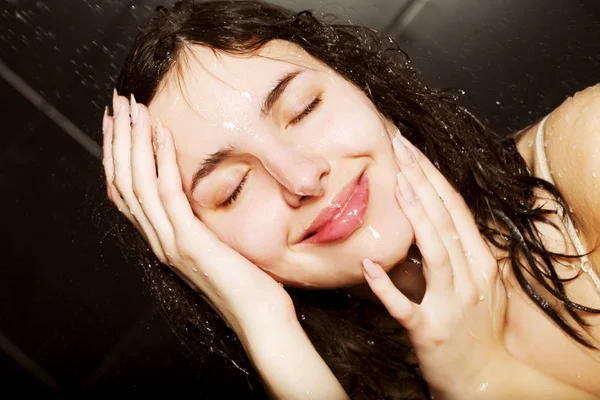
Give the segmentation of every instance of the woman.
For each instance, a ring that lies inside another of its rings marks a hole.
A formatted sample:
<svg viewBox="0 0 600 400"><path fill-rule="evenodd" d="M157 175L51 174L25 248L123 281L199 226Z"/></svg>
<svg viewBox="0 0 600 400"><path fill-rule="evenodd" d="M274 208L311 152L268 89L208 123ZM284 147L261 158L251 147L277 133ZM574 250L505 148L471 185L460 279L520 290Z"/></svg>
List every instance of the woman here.
<svg viewBox="0 0 600 400"><path fill-rule="evenodd" d="M599 339L600 284L595 269L600 262L596 247L600 210L592 202L600 194L594 170L598 168L600 88L590 88L566 102L544 121L502 141L445 93L426 87L403 53L391 41L361 27L325 24L306 12L297 14L263 2L179 2L170 10L162 7L138 36L119 77L111 116L104 115L104 161L109 197L142 234L156 256L202 296L236 334L270 394L277 398L406 398L430 392L437 398L592 398L600 394ZM193 310L204 317L195 324L224 355L232 354L230 346L216 346L205 308ZM175 291L174 281L156 276L164 270L150 266L147 272L161 294ZM195 300L175 295L168 307Z"/></svg>

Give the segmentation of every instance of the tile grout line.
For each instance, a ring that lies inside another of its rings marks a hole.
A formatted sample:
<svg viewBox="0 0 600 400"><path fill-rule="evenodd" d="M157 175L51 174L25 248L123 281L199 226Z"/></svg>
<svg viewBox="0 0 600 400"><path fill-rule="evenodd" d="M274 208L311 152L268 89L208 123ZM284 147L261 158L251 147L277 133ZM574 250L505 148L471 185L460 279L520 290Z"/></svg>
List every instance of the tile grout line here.
<svg viewBox="0 0 600 400"><path fill-rule="evenodd" d="M393 20L383 31L386 35L391 36L397 36L401 34L405 29L409 25L425 6L430 0L411 0L398 14Z"/></svg>
<svg viewBox="0 0 600 400"><path fill-rule="evenodd" d="M39 110L60 127L73 139L83 147L93 156L98 159L102 159L102 151L99 145L79 128L76 125L32 88L19 76L14 72L0 59L0 76L11 86L28 100Z"/></svg>
<svg viewBox="0 0 600 400"><path fill-rule="evenodd" d="M51 388L57 393L61 392L60 386L55 379L38 364L28 356L6 336L0 330L0 349L3 351L22 367L46 385Z"/></svg>

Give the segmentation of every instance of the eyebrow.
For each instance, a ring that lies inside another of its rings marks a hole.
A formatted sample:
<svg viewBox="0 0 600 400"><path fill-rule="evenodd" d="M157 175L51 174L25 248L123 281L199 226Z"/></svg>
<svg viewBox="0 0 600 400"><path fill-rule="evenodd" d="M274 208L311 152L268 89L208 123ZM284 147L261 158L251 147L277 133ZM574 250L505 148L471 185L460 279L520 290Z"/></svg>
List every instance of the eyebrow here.
<svg viewBox="0 0 600 400"><path fill-rule="evenodd" d="M199 167L192 177L190 188L190 193L193 193L200 181L212 173L223 163L237 154L237 152L233 147L229 146L221 149L210 155L200 163ZM260 113L262 118L264 118L271 113L273 107L285 91L287 87L294 78L299 75L302 71L294 71L285 74L269 92L266 96L262 104Z"/></svg>
<svg viewBox="0 0 600 400"><path fill-rule="evenodd" d="M279 80L272 90L268 93L263 102L261 109L261 117L264 118L271 112L274 105L279 99L293 79L301 73L301 71L294 71L286 74L281 78Z"/></svg>

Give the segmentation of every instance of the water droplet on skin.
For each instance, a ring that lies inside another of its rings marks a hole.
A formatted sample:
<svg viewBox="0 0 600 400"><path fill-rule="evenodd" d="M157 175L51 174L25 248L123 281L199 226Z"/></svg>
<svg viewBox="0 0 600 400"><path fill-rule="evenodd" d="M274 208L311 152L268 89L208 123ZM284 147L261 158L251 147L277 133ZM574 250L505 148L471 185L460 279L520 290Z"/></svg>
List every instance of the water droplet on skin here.
<svg viewBox="0 0 600 400"><path fill-rule="evenodd" d="M204 273L204 276L207 277L208 277L208 275L205 271Z"/></svg>
<svg viewBox="0 0 600 400"><path fill-rule="evenodd" d="M368 228L372 235L375 240L379 240L381 236L372 226L369 226Z"/></svg>
<svg viewBox="0 0 600 400"><path fill-rule="evenodd" d="M561 142L565 139L564 138L561 134L559 137L559 141Z"/></svg>
<svg viewBox="0 0 600 400"><path fill-rule="evenodd" d="M192 266L192 271L196 273L198 272L198 269L194 266L193 268Z"/></svg>
<svg viewBox="0 0 600 400"><path fill-rule="evenodd" d="M225 128L231 131L235 131L239 129L238 128L234 123L227 121L228 122L224 122L223 125Z"/></svg>
<svg viewBox="0 0 600 400"><path fill-rule="evenodd" d="M143 204L143 201L141 197L139 198L138 199L139 204Z"/></svg>
<svg viewBox="0 0 600 400"><path fill-rule="evenodd" d="M595 170L593 173L592 171L592 175L595 179L597 177L597 173Z"/></svg>
<svg viewBox="0 0 600 400"><path fill-rule="evenodd" d="M454 241L458 241L459 240L459 236L456 234L454 234L452 238Z"/></svg>
<svg viewBox="0 0 600 400"><path fill-rule="evenodd" d="M488 382L486 382L482 383L479 387L479 391L483 392L484 391L486 390L488 386Z"/></svg>
<svg viewBox="0 0 600 400"><path fill-rule="evenodd" d="M485 300L485 296L481 295L479 297L479 301L484 301Z"/></svg>
<svg viewBox="0 0 600 400"><path fill-rule="evenodd" d="M280 282L277 283L282 287L284 287L284 284Z"/></svg>
<svg viewBox="0 0 600 400"><path fill-rule="evenodd" d="M577 374L577 378L580 379L581 379L581 372L578 371Z"/></svg>

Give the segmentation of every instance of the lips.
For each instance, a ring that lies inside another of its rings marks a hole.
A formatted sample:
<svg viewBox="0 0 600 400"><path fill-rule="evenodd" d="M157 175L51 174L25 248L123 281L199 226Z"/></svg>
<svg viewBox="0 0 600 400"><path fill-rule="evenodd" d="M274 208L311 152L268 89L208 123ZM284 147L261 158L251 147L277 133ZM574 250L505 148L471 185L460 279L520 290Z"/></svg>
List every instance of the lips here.
<svg viewBox="0 0 600 400"><path fill-rule="evenodd" d="M306 230L301 243L314 244L321 244L334 242L346 239L357 229L362 225L364 215L368 204L369 196L369 188L367 175L363 172L350 182L329 202L329 206L321 211L307 230Z"/></svg>

